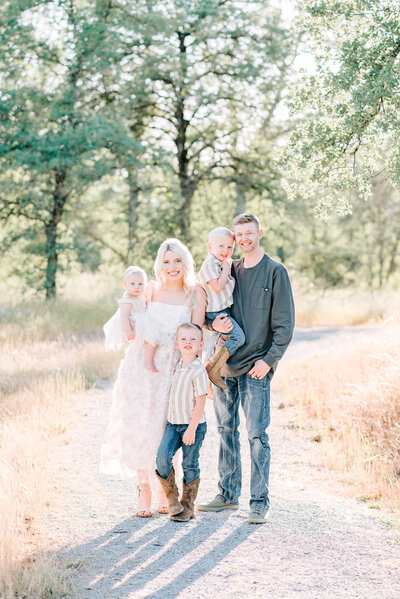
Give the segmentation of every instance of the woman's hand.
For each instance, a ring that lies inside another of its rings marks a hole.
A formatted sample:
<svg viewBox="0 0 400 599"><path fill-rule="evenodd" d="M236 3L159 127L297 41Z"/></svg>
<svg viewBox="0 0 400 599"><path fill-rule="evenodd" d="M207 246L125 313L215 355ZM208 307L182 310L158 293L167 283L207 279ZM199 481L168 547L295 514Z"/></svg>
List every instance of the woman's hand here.
<svg viewBox="0 0 400 599"><path fill-rule="evenodd" d="M233 325L231 321L228 316L224 313L217 315L212 324L212 327L215 331L226 334L232 331L233 327Z"/></svg>

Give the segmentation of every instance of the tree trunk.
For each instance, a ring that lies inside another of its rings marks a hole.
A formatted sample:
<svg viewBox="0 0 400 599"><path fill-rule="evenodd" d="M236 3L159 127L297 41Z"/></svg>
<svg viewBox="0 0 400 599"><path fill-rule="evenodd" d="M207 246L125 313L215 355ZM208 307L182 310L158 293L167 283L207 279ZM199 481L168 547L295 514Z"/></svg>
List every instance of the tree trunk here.
<svg viewBox="0 0 400 599"><path fill-rule="evenodd" d="M196 185L190 176L189 171L189 163L186 146L186 133L188 121L184 119L184 112L183 114L184 104L181 100L177 106L175 114L177 123L178 134L175 140L177 150L178 166L178 173L181 197L182 199L178 216L178 227L182 236L187 243L190 239L191 213L192 202Z"/></svg>
<svg viewBox="0 0 400 599"><path fill-rule="evenodd" d="M129 192L128 215L128 253L127 255L128 261L133 259L134 252L137 241L137 233L138 211L139 203L140 201L139 196L141 189L137 179L136 173L129 170L128 178Z"/></svg>
<svg viewBox="0 0 400 599"><path fill-rule="evenodd" d="M188 120L184 117L185 105L185 83L187 67L186 62L186 48L185 39L189 34L181 32L177 32L179 44L181 71L181 81L178 90L175 112L177 135L174 141L177 149L178 169L178 176L182 201L179 210L177 222L180 234L186 242L190 242L191 211L192 201L196 187L196 183L189 173L189 161L187 149L187 128L189 124Z"/></svg>
<svg viewBox="0 0 400 599"><path fill-rule="evenodd" d="M396 268L396 259L397 257L400 244L400 228L399 228L396 235L391 251L390 260L389 266L387 272L386 281L387 283L391 275L395 272Z"/></svg>
<svg viewBox="0 0 400 599"><path fill-rule="evenodd" d="M238 182L236 182L236 215L246 213L246 191L243 185L242 185Z"/></svg>
<svg viewBox="0 0 400 599"><path fill-rule="evenodd" d="M56 295L56 277L58 265L57 238L57 229L58 225L61 220L67 196L65 189L66 170L54 170L55 185L53 193L53 206L50 219L45 225L46 243L45 249L47 260L45 285L46 293L46 300L53 299Z"/></svg>

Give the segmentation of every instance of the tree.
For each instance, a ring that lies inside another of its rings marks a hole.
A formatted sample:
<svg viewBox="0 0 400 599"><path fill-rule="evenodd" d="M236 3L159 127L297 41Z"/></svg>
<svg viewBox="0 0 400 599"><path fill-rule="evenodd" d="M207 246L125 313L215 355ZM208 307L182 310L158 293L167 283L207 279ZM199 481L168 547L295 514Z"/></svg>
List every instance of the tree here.
<svg viewBox="0 0 400 599"><path fill-rule="evenodd" d="M110 2L96 2L91 9L85 3L68 0L19 1L3 3L1 16L4 27L1 42L1 49L6 57L1 72L2 90L0 97L0 131L2 142L0 160L6 176L2 176L2 190L0 202L0 217L10 222L16 219L23 229L13 235L14 241L28 235L34 240L34 252L45 257L44 287L47 299L56 295L56 276L63 244L60 234L60 227L69 205L81 196L90 184L115 168L113 152L136 154L139 148L129 131L113 120L111 112L97 110L96 89L96 78L107 63L107 57L100 52L110 10Z"/></svg>
<svg viewBox="0 0 400 599"><path fill-rule="evenodd" d="M282 74L287 67L286 62L293 50L290 37L280 21L280 11L270 8L265 0L248 3L229 0L202 0L187 2L179 0L130 2L120 0L113 3L113 23L116 30L126 32L125 52L120 64L123 72L119 94L125 98L132 98L132 86L136 102L130 104L136 115L142 106L147 110L146 127L141 138L148 149L147 159L171 178L171 189L177 182L178 192L175 220L180 235L190 240L192 201L200 183L227 177L233 178L238 169L238 158L231 153L232 144L245 149L249 138L256 133L258 120L266 116L272 105L282 92ZM141 88L147 91L142 97L137 97L138 80L144 82ZM233 106L237 117L231 120Z"/></svg>
<svg viewBox="0 0 400 599"><path fill-rule="evenodd" d="M400 59L400 6L396 0L349 0L343 3L332 0L317 1L303 0L299 5L304 14L298 26L311 33L311 45L316 63L315 73L307 76L296 86L292 99L292 109L305 117L292 136L288 151L293 177L293 190L311 193L317 198L317 210L324 215L333 205L343 211L348 211L352 188L366 199L372 192L372 178L378 173L382 173L396 186L400 180L400 106L399 83Z"/></svg>

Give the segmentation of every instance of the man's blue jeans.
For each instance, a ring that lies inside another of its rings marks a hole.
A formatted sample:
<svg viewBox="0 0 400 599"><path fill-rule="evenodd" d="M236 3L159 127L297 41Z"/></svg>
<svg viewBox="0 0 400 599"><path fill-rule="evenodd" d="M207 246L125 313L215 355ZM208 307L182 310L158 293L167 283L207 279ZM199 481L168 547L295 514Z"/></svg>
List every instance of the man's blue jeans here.
<svg viewBox="0 0 400 599"><path fill-rule="evenodd" d="M222 310L214 312L206 312L206 317L212 321L220 314L224 313L228 316L233 325L233 329L228 333L223 335L229 338L227 340L222 346L227 348L231 357L234 354L238 348L242 346L245 342L245 336L243 331L239 324L233 319L230 313L230 309L227 308Z"/></svg>
<svg viewBox="0 0 400 599"><path fill-rule="evenodd" d="M201 423L197 426L194 445L185 445L183 442L183 436L189 424L172 424L168 422L158 450L156 460L157 472L162 478L167 479L171 471L173 464L173 457L181 446L182 448L182 466L184 477L184 484L186 485L200 477L199 458L199 453L206 433L207 427L206 422Z"/></svg>
<svg viewBox="0 0 400 599"><path fill-rule="evenodd" d="M241 493L242 477L239 432L239 405L241 404L245 415L247 431L250 448L251 465L250 506L252 510L255 506L269 507L268 484L269 486L270 449L268 436L266 430L270 422L270 380L267 375L261 380L251 378L249 374L245 373L237 377L225 377L224 381L228 388L224 390L214 386L214 406L220 438L219 459L218 466L220 495L229 503L237 503Z"/></svg>

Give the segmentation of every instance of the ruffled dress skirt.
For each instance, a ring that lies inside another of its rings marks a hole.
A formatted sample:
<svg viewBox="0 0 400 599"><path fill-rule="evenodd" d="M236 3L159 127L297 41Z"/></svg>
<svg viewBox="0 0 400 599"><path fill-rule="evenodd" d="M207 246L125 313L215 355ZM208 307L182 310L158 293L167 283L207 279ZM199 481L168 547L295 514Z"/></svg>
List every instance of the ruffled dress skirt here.
<svg viewBox="0 0 400 599"><path fill-rule="evenodd" d="M144 359L143 344L136 340L129 344L119 367L118 375L113 391L113 398L109 424L101 451L100 470L103 474L119 475L123 478L136 477L136 470L143 469L154 472L156 453L164 431L167 420L169 390L172 376L180 357L175 347L176 330L181 323L190 322L191 316L189 308L184 305L175 305L158 302L150 302L146 316L151 324L152 338L159 346L155 354L155 364L159 372L154 374L144 367Z"/></svg>

